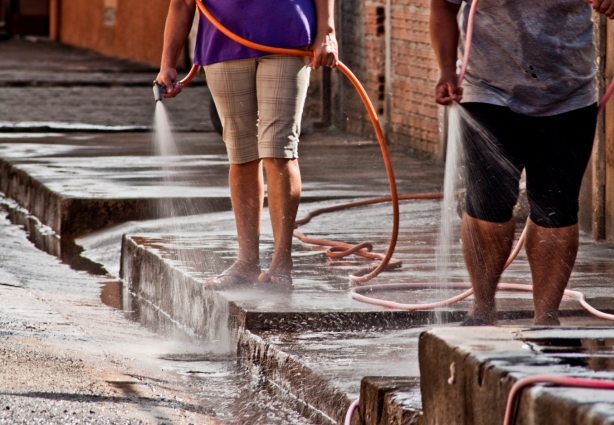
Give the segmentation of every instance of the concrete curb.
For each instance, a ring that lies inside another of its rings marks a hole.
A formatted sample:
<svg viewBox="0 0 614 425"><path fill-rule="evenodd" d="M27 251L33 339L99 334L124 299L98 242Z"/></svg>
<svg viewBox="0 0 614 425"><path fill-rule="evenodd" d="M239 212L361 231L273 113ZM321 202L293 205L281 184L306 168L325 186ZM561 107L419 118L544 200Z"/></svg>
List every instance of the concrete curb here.
<svg viewBox="0 0 614 425"><path fill-rule="evenodd" d="M0 159L0 191L20 205L62 237L69 238L85 235L112 225L131 220L143 220L163 217L158 208L161 199L138 198L130 199L69 198L55 192L14 164L4 159ZM230 199L225 197L220 198L204 198L209 212L224 211L231 210ZM174 198L164 198L164 202L175 202Z"/></svg>
<svg viewBox="0 0 614 425"><path fill-rule="evenodd" d="M479 327L469 328L440 328L423 333L420 338L420 366L425 425L445 424L454 425L491 425L502 424L509 390L517 380L525 376L537 374L548 374L613 379L614 371L596 371L581 364L582 354L568 358L538 348L525 337L529 334L549 333L551 340L567 340L579 338L612 341L614 331L610 328L570 329ZM599 425L612 424L614 420L614 391L563 388L538 385L522 391L515 423L526 425ZM614 356L611 352L602 354L614 363Z"/></svg>

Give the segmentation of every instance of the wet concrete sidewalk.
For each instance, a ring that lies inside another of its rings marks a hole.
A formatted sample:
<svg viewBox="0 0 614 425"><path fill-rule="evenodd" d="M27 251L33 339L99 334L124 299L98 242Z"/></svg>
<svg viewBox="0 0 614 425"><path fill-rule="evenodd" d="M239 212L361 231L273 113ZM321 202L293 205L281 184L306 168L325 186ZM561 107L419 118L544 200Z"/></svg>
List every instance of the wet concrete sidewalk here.
<svg viewBox="0 0 614 425"><path fill-rule="evenodd" d="M152 91L148 90L157 74L157 70L149 66L116 59L110 59L93 52L69 47L43 39L18 40L0 41L0 88L2 95L0 106L0 130L25 131L34 128L44 131L51 126L67 129L84 124L91 126L126 126L138 131L146 131L151 127L154 108ZM186 131L209 131L213 129L209 121L209 94L200 75L183 95L183 100L174 111L173 120L178 129Z"/></svg>
<svg viewBox="0 0 614 425"><path fill-rule="evenodd" d="M382 415L421 421L420 372L418 366L418 336L429 327L458 322L468 309L468 301L437 311L400 311L360 303L350 298L347 274L368 264L362 259L329 260L320 249L294 242L294 290L282 293L252 286L231 291L204 291L202 282L225 269L236 258L237 246L227 184L227 166L223 143L207 122L208 91L203 85L187 89L180 98L164 104L179 132L174 133L181 156L167 159L155 156L151 133L145 131L154 115L149 83L155 76L155 70L53 45L21 45L17 42L0 47L10 60L0 65L0 84L12 97L11 103L0 102L0 170L0 188L11 200L2 200L13 222L23 225L34 244L74 265L86 262L108 282L101 291L92 283L78 315L105 335L96 340L101 347L109 343L121 354L123 339L131 343L129 351L150 346L158 358L182 358L176 352L164 353L162 347L183 347L169 336L181 335L211 351L189 357L204 362L200 370L201 388L241 388L233 379L216 381L214 377L233 373L209 367L218 360L213 349L228 344L238 356L220 363L226 367L237 359L245 373L235 372L236 381L255 375L273 394L255 419L245 420L243 411L217 415L229 423L301 423L296 411L310 418L308 423L340 423L351 400L361 395L360 419L370 424L382 423ZM388 194L386 175L376 142L332 131L304 135L300 148L304 190L299 217L313 209ZM435 259L441 204L436 200L403 202L401 209L401 231L395 256L403 261L403 268L380 275L372 284L438 281ZM310 236L352 243L372 241L376 252L384 252L391 234L391 207L385 203L321 216L299 229ZM594 307L614 311L614 246L595 243L584 236L569 288L582 290ZM443 181L443 165L394 150L392 156L400 193L439 192ZM529 326L533 308L529 294L502 292L499 299L502 323ZM378 292L377 297L403 302L430 302L459 292L437 287L430 289ZM562 307L564 324L593 326L605 323L587 316L576 301L566 300ZM449 281L467 281L456 224ZM72 300L71 289L61 286L62 274L78 273L66 269L35 288L59 294L49 298ZM530 283L530 273L523 253L504 275L505 282ZM266 269L272 252L272 230L265 210L262 233L261 262ZM216 398L206 389L194 403L205 406L228 403L240 390ZM133 126L135 131L83 131L85 125ZM29 315L26 305L6 312L7 322L23 319ZM242 393L247 409L257 410L258 391ZM34 49L44 61L26 61L21 50ZM70 340L54 327L48 339ZM109 336L114 326L135 333ZM126 374L142 376L125 361ZM34 291L27 284L10 291ZM26 334L20 327L11 342ZM206 409L197 424L210 419ZM49 121L61 121L61 127L44 124ZM24 389L6 391L20 397ZM266 419L276 409L285 413ZM53 78L47 75L47 68L55 70ZM84 282L94 278L82 272ZM178 393L190 387L178 384ZM60 310L73 308L59 302ZM27 273L21 268L13 276Z"/></svg>

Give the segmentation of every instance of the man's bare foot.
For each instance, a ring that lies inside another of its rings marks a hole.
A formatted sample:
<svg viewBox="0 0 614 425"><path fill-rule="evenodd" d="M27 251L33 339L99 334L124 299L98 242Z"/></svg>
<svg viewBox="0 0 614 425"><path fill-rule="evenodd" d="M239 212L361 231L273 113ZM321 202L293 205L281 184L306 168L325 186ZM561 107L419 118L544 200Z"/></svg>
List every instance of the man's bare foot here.
<svg viewBox="0 0 614 425"><path fill-rule="evenodd" d="M270 266L267 272L262 272L258 278L258 282L264 284L269 284L281 287L291 288L293 283L292 278L293 261L289 252L285 255L274 255Z"/></svg>
<svg viewBox="0 0 614 425"><path fill-rule="evenodd" d="M259 265L245 260L240 259L216 277L206 282L204 287L211 288L215 288L219 289L232 287L241 285L252 284L258 281L261 270Z"/></svg>

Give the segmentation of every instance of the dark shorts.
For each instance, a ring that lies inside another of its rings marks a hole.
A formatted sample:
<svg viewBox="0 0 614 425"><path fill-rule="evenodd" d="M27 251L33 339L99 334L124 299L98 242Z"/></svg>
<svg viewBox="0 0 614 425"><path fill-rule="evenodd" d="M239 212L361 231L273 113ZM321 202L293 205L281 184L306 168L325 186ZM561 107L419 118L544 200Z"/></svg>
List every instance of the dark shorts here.
<svg viewBox="0 0 614 425"><path fill-rule="evenodd" d="M550 228L566 227L577 223L579 192L583 176L591 154L595 131L597 106L593 105L555 116L537 117L517 114L502 106L480 103L463 103L463 108L467 115L463 120L463 149L467 195L466 211L469 216L491 222L505 222L511 220L519 189L519 180L523 169L526 169L526 184L531 220L539 226ZM472 119L477 125L471 125Z"/></svg>

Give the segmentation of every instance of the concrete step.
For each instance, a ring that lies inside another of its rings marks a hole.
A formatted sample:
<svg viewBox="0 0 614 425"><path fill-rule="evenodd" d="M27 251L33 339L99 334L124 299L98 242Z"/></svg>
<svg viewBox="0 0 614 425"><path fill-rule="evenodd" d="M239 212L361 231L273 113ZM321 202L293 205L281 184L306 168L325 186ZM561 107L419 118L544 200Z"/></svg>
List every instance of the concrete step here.
<svg viewBox="0 0 614 425"><path fill-rule="evenodd" d="M419 378L404 376L397 377L383 376L366 376L361 380L360 402L357 416L354 423L368 425L421 425L423 420Z"/></svg>
<svg viewBox="0 0 614 425"><path fill-rule="evenodd" d="M502 424L508 395L512 385L518 380L529 375L546 374L597 379L614 379L614 331L611 327L569 328L473 327L459 328L431 329L420 336L420 366L422 398L424 407L424 424L429 425L441 424L452 425L491 425ZM614 391L568 388L539 384L523 390L516 411L516 424L531 425L610 425L614 423Z"/></svg>

